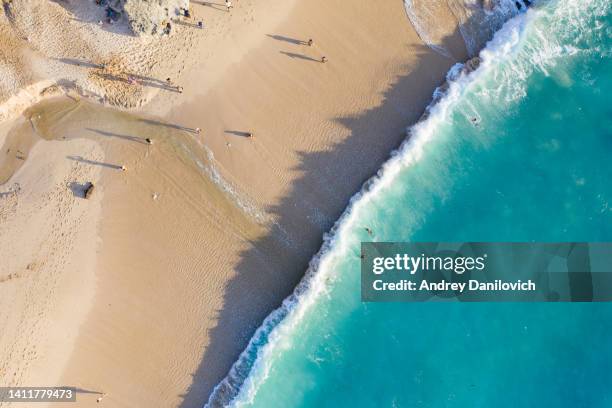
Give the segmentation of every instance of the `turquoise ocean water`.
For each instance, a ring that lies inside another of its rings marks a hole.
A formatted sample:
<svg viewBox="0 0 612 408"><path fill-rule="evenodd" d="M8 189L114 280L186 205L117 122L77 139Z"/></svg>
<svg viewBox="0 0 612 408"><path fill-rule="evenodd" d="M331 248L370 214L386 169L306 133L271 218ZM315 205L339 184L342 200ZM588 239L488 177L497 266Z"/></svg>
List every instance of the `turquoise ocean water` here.
<svg viewBox="0 0 612 408"><path fill-rule="evenodd" d="M208 404L259 407L612 407L612 304L483 304L439 303L365 304L360 301L360 241L612 241L612 0L540 1L534 8L509 20L481 54L483 64L472 74L461 74L459 66L450 71L451 85L443 99L430 109L429 118L410 129L411 137L354 200L329 236L296 292L261 327L226 379L218 386ZM370 238L364 227L374 230Z"/></svg>

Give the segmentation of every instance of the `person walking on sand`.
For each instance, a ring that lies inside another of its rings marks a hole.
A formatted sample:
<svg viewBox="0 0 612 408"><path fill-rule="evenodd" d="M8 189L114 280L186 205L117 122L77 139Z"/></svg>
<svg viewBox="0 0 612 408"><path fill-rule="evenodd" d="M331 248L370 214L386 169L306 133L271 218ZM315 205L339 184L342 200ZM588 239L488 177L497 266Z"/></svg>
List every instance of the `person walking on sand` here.
<svg viewBox="0 0 612 408"><path fill-rule="evenodd" d="M308 46L312 46L313 44L313 39L309 39L307 42L307 44Z"/></svg>
<svg viewBox="0 0 612 408"><path fill-rule="evenodd" d="M179 88L182 88L179 86L174 85L170 77L169 77L167 78L166 79L167 89L169 90L174 89L178 92L180 93Z"/></svg>
<svg viewBox="0 0 612 408"><path fill-rule="evenodd" d="M231 0L225 0L225 3L228 13L230 10L233 6Z"/></svg>

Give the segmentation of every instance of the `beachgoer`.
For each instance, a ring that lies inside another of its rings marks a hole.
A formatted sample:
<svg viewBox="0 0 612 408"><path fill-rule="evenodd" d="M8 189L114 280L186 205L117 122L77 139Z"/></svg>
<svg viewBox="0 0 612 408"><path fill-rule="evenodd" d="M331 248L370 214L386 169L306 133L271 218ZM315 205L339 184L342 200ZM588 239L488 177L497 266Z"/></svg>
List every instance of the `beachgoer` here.
<svg viewBox="0 0 612 408"><path fill-rule="evenodd" d="M181 86L177 86L176 88L178 93L183 93L183 87Z"/></svg>
<svg viewBox="0 0 612 408"><path fill-rule="evenodd" d="M233 6L232 7L232 2L230 0L226 0L225 3L228 13L230 10Z"/></svg>
<svg viewBox="0 0 612 408"><path fill-rule="evenodd" d="M199 134L201 133L201 129L198 127L196 128L195 129L195 133Z"/></svg>
<svg viewBox="0 0 612 408"><path fill-rule="evenodd" d="M323 63L326 63L327 61L327 57L323 56L321 59L322 64Z"/></svg>
<svg viewBox="0 0 612 408"><path fill-rule="evenodd" d="M246 136L249 138L254 138L254 136L252 132L247 132Z"/></svg>
<svg viewBox="0 0 612 408"><path fill-rule="evenodd" d="M203 29L203 22L201 21L198 22L198 27L201 29Z"/></svg>
<svg viewBox="0 0 612 408"><path fill-rule="evenodd" d="M369 227L365 227L365 229L370 237L373 233L372 231Z"/></svg>
<svg viewBox="0 0 612 408"><path fill-rule="evenodd" d="M166 25L165 31L167 35L170 35L171 31L171 24L169 21Z"/></svg>
<svg viewBox="0 0 612 408"><path fill-rule="evenodd" d="M148 138L145 138L146 143L150 145L154 143L153 142L152 139Z"/></svg>
<svg viewBox="0 0 612 408"><path fill-rule="evenodd" d="M123 171L126 171L126 166L123 165L119 168Z"/></svg>
<svg viewBox="0 0 612 408"><path fill-rule="evenodd" d="M308 46L312 46L313 44L313 39L309 39L307 42L307 44Z"/></svg>
<svg viewBox="0 0 612 408"><path fill-rule="evenodd" d="M190 18L191 17L189 9L184 9L184 15L186 18Z"/></svg>

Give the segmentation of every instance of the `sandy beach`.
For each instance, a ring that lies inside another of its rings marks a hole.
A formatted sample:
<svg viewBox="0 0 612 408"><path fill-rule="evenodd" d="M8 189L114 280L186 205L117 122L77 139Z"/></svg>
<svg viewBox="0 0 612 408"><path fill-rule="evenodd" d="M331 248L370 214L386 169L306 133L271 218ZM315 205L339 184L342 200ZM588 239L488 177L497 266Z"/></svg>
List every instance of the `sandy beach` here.
<svg viewBox="0 0 612 408"><path fill-rule="evenodd" d="M86 85L92 71L109 70L113 65L73 67L85 84L59 93L22 112L17 106L38 99L26 96L13 104L0 128L0 289L0 353L2 386L70 385L78 388L77 406L138 407L201 407L234 362L259 324L293 289L328 231L353 195L405 137L405 129L419 118L452 64L468 56L457 30L442 40L454 57L444 56L425 46L410 24L401 1L385 3L331 0L238 0L230 13L220 4L191 1L194 18L205 21L204 31L189 24L177 27L176 38L184 42L177 54L147 71L149 80L134 88L119 86L92 98ZM163 84L168 75L184 92L146 85ZM98 104L127 100L130 112ZM86 181L96 185L91 199L82 198ZM34 82L50 86L42 74Z"/></svg>

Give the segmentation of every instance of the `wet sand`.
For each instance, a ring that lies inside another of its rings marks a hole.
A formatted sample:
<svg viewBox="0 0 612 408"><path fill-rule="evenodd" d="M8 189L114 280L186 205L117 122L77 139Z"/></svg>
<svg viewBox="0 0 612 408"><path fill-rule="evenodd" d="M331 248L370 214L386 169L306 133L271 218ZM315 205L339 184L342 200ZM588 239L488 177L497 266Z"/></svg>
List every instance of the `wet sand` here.
<svg viewBox="0 0 612 408"><path fill-rule="evenodd" d="M90 406L98 398L108 407L201 407L217 382L223 378L263 318L291 292L323 238L350 198L404 138L406 126L417 120L453 61L426 48L410 26L400 1L381 7L378 3L311 0L285 5L280 14L243 26L242 22L266 13L266 7L246 2L238 7L225 30L237 26L211 49L194 49L194 64L175 80L186 87L184 94L159 97L141 113L130 114L66 99L49 101L40 113L53 140L42 140L30 147L53 174L64 165L64 177L75 183L95 179L94 201L84 200L65 189L50 195L72 211L80 209L90 222L69 227L85 238L60 246L74 268L64 268L63 280L77 274L92 290L80 293L77 286L52 296L71 306L39 306L49 316L75 309L72 319L58 320L57 331L75 333L64 342L48 334L48 327L34 328L27 344L65 347L51 371L39 367L47 352L32 357L38 366L21 366L22 378L78 386L80 406ZM30 156L19 166L13 165L14 177L36 178L37 167ZM447 43L455 55L466 56L456 33ZM87 262L77 262L76 254L89 253ZM22 223L27 224L27 211L18 214ZM50 219L64 219L68 214L50 215ZM303 43L313 37L313 47ZM251 36L243 42L238 34ZM85 292L89 302L79 300ZM0 189L9 189L12 179ZM319 62L324 54L329 62ZM152 146L143 140L153 138ZM34 203L45 199L32 197Z"/></svg>

